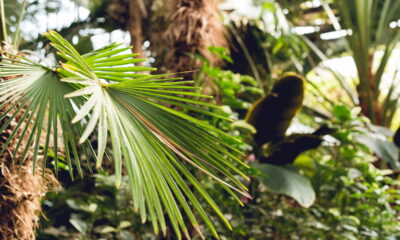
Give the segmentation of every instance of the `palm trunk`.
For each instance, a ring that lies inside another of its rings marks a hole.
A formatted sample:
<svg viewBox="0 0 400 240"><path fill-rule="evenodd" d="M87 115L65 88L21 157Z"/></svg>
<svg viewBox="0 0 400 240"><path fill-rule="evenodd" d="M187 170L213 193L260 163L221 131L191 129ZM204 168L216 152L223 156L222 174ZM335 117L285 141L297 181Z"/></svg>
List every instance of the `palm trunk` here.
<svg viewBox="0 0 400 240"><path fill-rule="evenodd" d="M165 65L168 70L172 72L180 72L199 69L201 67L198 60L194 56L199 54L208 60L211 65L217 65L221 63L220 59L209 52L208 47L212 46L219 47L227 47L226 33L226 29L221 21L217 6L217 1L213 0L175 0L175 8L168 18L169 23L163 37L166 53Z"/></svg>
<svg viewBox="0 0 400 240"><path fill-rule="evenodd" d="M376 83L375 74L372 72L373 56L374 55L370 54L368 60L368 69L364 69L366 73L363 75L367 81L361 81L357 87L358 97L359 95L360 106L363 114L369 118L374 124L379 125L384 125L383 120L383 109L382 105L379 101L379 98Z"/></svg>
<svg viewBox="0 0 400 240"><path fill-rule="evenodd" d="M142 46L143 41L142 37L143 33L142 26L142 22L143 18L147 15L146 12L145 6L141 0L130 0L129 3L129 15L128 30L130 34L131 40L132 51L135 53L139 53L141 57L145 57L143 53Z"/></svg>

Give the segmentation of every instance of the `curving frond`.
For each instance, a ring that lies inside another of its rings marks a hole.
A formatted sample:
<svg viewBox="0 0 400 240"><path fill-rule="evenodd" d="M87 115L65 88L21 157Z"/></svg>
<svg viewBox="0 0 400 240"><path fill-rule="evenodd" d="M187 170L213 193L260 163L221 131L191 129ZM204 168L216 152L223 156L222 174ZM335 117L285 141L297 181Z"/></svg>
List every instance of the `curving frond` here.
<svg viewBox="0 0 400 240"><path fill-rule="evenodd" d="M107 140L110 140L118 185L121 181L122 169L126 168L130 181L134 207L140 213L142 221L151 220L155 231L167 232L166 215L178 238L182 238L181 233L190 238L184 219L188 220L201 235L194 211L198 214L217 238L218 236L213 224L197 198L202 197L229 228L229 224L222 212L189 169L195 168L219 183L234 197L236 192L247 196L247 189L236 177L247 178L237 166L246 166L237 156L238 151L229 146L224 139L235 139L205 122L194 118L164 104L166 104L224 119L213 111L217 106L196 100L202 98L208 97L194 91L195 87L189 85L192 81L187 81L167 75L156 75L136 74L137 71L152 70L151 68L137 67L133 64L144 60L133 58L136 54L123 54L128 49L114 44L81 56L70 44L55 32L48 32L46 35L57 50L59 55L66 60L56 72L23 60L16 62L10 59L0 68L1 76L21 76L10 80L0 83L0 96L7 101L19 98L15 108L24 105L29 108L29 123L33 124L32 139L36 139L35 150L39 149L41 135L46 134L44 152L48 151L50 139L54 141L53 148L57 154L57 130L62 132L66 157L77 152L74 136L80 136L80 143L86 151L91 149L87 140L90 135L97 132L98 140L96 167L100 167L107 147ZM42 132L42 123L48 118L46 131ZM76 153L75 159L79 159Z"/></svg>

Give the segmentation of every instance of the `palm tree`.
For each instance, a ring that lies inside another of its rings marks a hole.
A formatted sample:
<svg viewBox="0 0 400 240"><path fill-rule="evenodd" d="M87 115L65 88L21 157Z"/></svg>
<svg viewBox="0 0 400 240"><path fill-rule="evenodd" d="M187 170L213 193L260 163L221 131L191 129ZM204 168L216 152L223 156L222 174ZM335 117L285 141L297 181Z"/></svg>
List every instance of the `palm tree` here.
<svg viewBox="0 0 400 240"><path fill-rule="evenodd" d="M308 67L314 67L319 63L328 59L321 49L328 45L330 57L344 51L350 54L354 61L357 71L356 87L355 92L349 85L344 76L330 68L324 62L320 65L331 72L346 93L348 98L353 104L361 107L362 113L370 119L373 124L389 127L392 123L397 110L400 104L398 89L399 81L397 68L387 83L383 81L384 76L388 71L389 62L393 56L400 39L400 29L397 25L400 15L400 2L395 0L326 0L316 1L317 7L306 8L303 0L283 0L275 2L282 5L279 11L283 8L291 10L287 16L291 20L290 24L301 26L315 26L322 31L302 37L305 43L310 47L311 53L307 58L307 71L312 69ZM346 33L344 44L337 44L334 49L328 44L322 42L319 35L325 32L334 30ZM322 25L314 24L315 16L327 24Z"/></svg>
<svg viewBox="0 0 400 240"><path fill-rule="evenodd" d="M356 91L353 91L347 84L344 77L330 69L354 104L360 106L363 114L369 118L373 124L390 127L400 103L398 91L398 70L396 69L388 82L383 82L384 74L387 72L390 60L394 55L397 45L400 40L400 28L396 25L399 18L400 2L395 0L324 0L320 9L326 12L333 29L347 32L344 50L350 53L354 61L357 71ZM306 39L306 43L310 46L311 50L323 61L328 58L310 40ZM290 3L293 1L286 1Z"/></svg>
<svg viewBox="0 0 400 240"><path fill-rule="evenodd" d="M166 74L154 75L138 74L137 71L149 71L155 69L135 66L144 59L132 58L138 54L124 53L130 49L114 43L81 56L71 44L53 30L45 34L63 61L60 65L53 68L34 62L27 56L22 56L8 52L3 53L0 69L0 105L1 133L8 132L2 139L0 154L6 163L16 163L23 169L29 169L35 177L39 176L38 171L45 173L49 156L53 156L56 173L61 151L69 167L72 178L74 168L82 177L81 154L89 161L94 154L96 168L101 169L103 159L107 157L109 140L118 186L124 169L130 180L134 209L140 213L142 222L151 221L155 232L166 234L168 221L178 238L190 238L187 228L187 222L201 235L198 220L202 220L217 239L218 233L199 199L202 198L227 227L232 228L220 209L192 173L196 169L214 180L237 200L236 192L248 197L246 186L236 177L247 178L240 168L246 166L238 157L240 153L229 145L226 140L238 141L226 133L171 107L166 107L163 103L216 118L230 120L214 112L220 107L211 104L195 100L209 97L193 91L198 88L188 85L194 82L170 77ZM97 152L88 139L97 134ZM34 184L40 184L42 180L34 178L27 182ZM24 239L17 236L5 239ZM33 211L26 214L34 215Z"/></svg>
<svg viewBox="0 0 400 240"><path fill-rule="evenodd" d="M47 173L45 179L41 175L41 166L38 166L36 170L33 170L32 162L33 152L31 147L26 147L26 161L22 162L18 164L13 154L22 154L25 150L21 148L17 147L18 139L27 140L22 138L22 134L23 130L15 130L19 123L18 120L22 117L21 113L17 113L12 109L13 103L5 103L1 102L2 109L0 111L1 118L0 123L1 127L0 136L0 146L1 150L0 159L0 239L21 239L23 240L34 239L35 235L35 229L39 219L38 214L41 210L41 199L48 190L48 183L56 183L52 177L51 172ZM0 79L2 85L5 79ZM10 138L13 133L14 137ZM6 142L9 145L5 146Z"/></svg>
<svg viewBox="0 0 400 240"><path fill-rule="evenodd" d="M26 240L35 238L35 230L39 219L38 214L41 210L41 199L49 189L50 183L57 184L57 181L52 177L52 173L48 172L45 177L40 176L41 166L39 166L33 171L33 150L31 146L24 149L17 146L20 138L22 142L28 140L23 137L23 130L18 130L19 120L23 116L12 108L17 105L13 102L5 102L1 99L0 120L0 150L1 148L0 160L0 239L19 239ZM4 2L0 0L0 42L7 40L7 29L4 12ZM26 160L18 164L14 154L22 154L26 151ZM3 51L5 47L10 51L9 45L0 46L0 55L3 56ZM6 78L0 78L1 85L8 79ZM14 37L14 44L18 44L18 37ZM24 106L18 105L17 109L24 109ZM25 126L25 123L20 124Z"/></svg>
<svg viewBox="0 0 400 240"><path fill-rule="evenodd" d="M339 10L340 17L340 22L344 28L352 30L352 34L347 37L348 48L352 53L357 68L359 80L357 87L358 97L363 113L370 118L373 123L389 127L399 104L399 94L396 95L396 73L393 77L393 81L390 84L389 91L383 91L381 86L383 75L388 65L389 60L393 53L397 44L400 40L400 29L391 27L391 22L399 20L400 2L395 0L386 0L382 1L376 0L356 0L350 1L340 0L336 3ZM383 50L383 55L376 68L374 65L379 50Z"/></svg>

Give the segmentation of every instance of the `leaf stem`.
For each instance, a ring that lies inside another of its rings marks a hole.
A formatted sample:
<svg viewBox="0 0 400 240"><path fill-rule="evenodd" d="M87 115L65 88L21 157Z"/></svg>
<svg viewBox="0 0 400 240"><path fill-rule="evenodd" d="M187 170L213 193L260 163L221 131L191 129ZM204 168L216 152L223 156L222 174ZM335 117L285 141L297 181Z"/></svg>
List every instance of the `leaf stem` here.
<svg viewBox="0 0 400 240"><path fill-rule="evenodd" d="M15 49L18 49L18 47L20 40L20 26L25 14L25 10L27 5L28 0L24 0L21 7L19 16L18 21L16 24L16 30L14 38L13 45ZM2 1L4 0L0 0Z"/></svg>
<svg viewBox="0 0 400 240"><path fill-rule="evenodd" d="M7 40L7 36L6 21L5 13L4 8L4 1L2 0L0 0L0 45L2 45L2 42Z"/></svg>

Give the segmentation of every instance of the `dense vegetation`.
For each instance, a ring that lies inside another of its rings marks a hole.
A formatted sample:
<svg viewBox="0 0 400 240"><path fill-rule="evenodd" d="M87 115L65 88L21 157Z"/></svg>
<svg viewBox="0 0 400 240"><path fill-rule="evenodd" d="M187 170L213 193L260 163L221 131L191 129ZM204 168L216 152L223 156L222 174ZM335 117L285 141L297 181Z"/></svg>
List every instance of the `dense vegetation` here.
<svg viewBox="0 0 400 240"><path fill-rule="evenodd" d="M400 239L400 133L398 44L400 40L400 2L396 0L331 0L321 1L287 0L221 1L211 0L131 0L93 1L73 0L0 0L1 29L0 102L0 239L183 239ZM73 15L55 25L48 20L65 17L67 13Z"/></svg>

